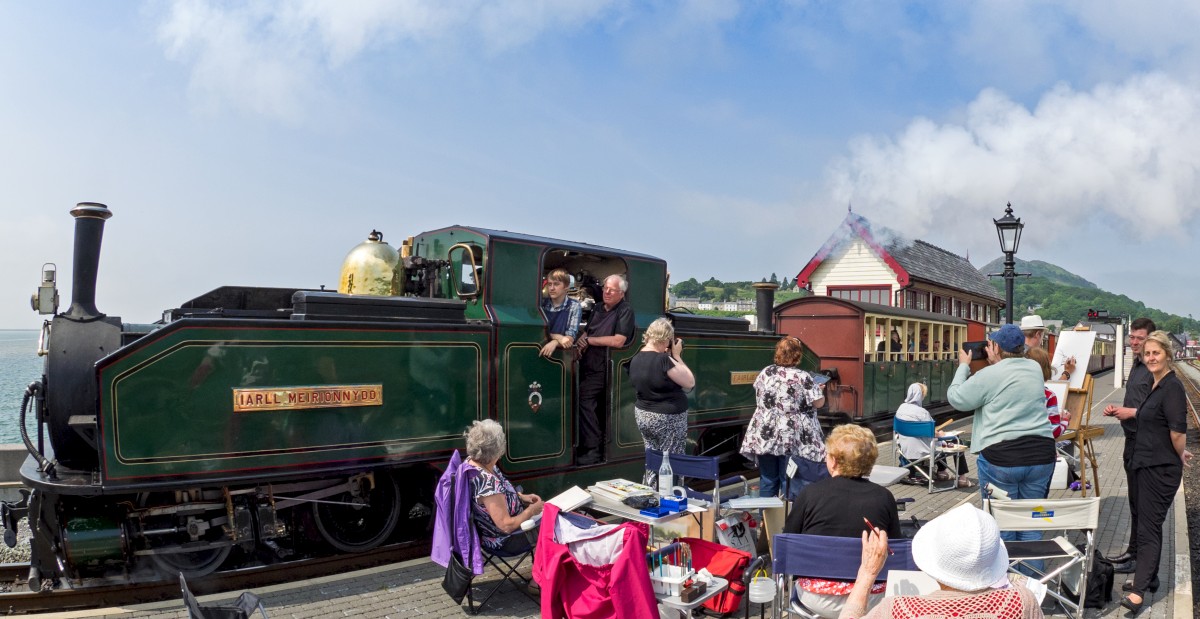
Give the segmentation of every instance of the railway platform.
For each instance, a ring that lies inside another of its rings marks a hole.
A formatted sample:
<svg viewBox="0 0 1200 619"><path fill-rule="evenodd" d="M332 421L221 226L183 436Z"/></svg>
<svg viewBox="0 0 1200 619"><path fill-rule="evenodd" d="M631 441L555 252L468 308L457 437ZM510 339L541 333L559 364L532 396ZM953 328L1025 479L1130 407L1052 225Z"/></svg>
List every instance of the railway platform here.
<svg viewBox="0 0 1200 619"><path fill-rule="evenodd" d="M393 565L276 586L254 589L265 603L272 618L317 618L350 616L368 618L458 618L470 616L465 607L456 605L443 593L440 584L444 569L424 558ZM1121 464L1123 437L1117 422L1100 414L1107 403L1121 403L1124 391L1112 388L1110 380L1096 380L1091 423L1104 428L1104 435L1095 442L1100 465L1101 528L1098 534L1098 547L1103 555L1117 554L1126 544L1129 524L1125 480ZM1191 616L1193 607L1185 507L1181 488L1165 523L1160 575L1165 586L1149 598L1152 603L1142 610L1141 619L1160 619ZM896 496L914 498L901 518L915 516L924 522L964 502L980 504L979 488L961 489L929 495L924 488L897 484L890 488ZM136 606L45 614L38 616L75 617L186 619L182 601L176 600ZM492 600L481 616L531 618L540 616L538 607L523 595L505 586ZM1117 574L1112 601L1103 609L1087 609L1086 617L1124 617L1127 612L1119 606L1120 585L1127 575ZM892 443L880 443L880 463L894 463ZM232 600L238 592L202 596L201 603ZM1080 496L1075 490L1051 490L1053 499ZM1047 616L1064 616L1060 608L1045 607ZM486 582L499 577L491 570L476 582ZM971 480L976 479L974 457L968 457ZM760 609L753 604L749 614L756 617ZM1200 372L1188 369L1194 379L1200 378ZM967 420L956 422L955 427L967 427Z"/></svg>

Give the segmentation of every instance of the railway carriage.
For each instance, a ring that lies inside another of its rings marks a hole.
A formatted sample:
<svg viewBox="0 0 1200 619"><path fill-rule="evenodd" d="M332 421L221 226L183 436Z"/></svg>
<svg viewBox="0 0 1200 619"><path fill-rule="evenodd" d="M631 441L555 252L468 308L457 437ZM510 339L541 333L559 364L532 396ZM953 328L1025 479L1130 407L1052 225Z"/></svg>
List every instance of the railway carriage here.
<svg viewBox="0 0 1200 619"><path fill-rule="evenodd" d="M750 331L745 321L665 313L667 264L651 256L586 244L458 225L410 237L395 251L375 232L348 256L337 291L233 286L219 288L164 312L155 324L130 324L97 311L94 301L102 229L111 212L103 205L83 202L77 208L72 307L47 321L43 333L46 373L28 389L22 409L22 433L30 455L20 472L31 493L22 503L4 504L1 519L11 535L20 516L28 515L33 529L30 587L97 577L136 579L211 572L247 556L303 554L321 548L353 553L380 545L410 518L423 533L438 466L463 443L462 432L475 419L494 418L508 431L508 451L501 465L514 481L544 495L601 477L640 475L645 452L632 414L634 394L623 368L639 347L636 341L610 354L604 462L588 467L576 466L576 372L573 354L539 357L548 324L539 307L543 277L561 267L575 277L574 293L585 301L606 275L625 274L639 332L658 316L672 315L699 386L690 396L690 434L698 452L733 455L755 403L752 385L742 378L771 363L776 334ZM58 311L52 275L34 305ZM27 411L37 420L34 438L24 428Z"/></svg>
<svg viewBox="0 0 1200 619"><path fill-rule="evenodd" d="M783 334L797 337L820 358L820 368L832 377L827 390L827 405L823 415L827 424L854 422L878 424L889 421L899 404L903 402L908 384L921 381L930 387L925 406L934 409L942 407L957 364L958 351L964 342L983 340L986 324L942 314L823 296L808 296L785 302L774 308L777 331ZM897 351L887 345L893 331L899 334L901 345Z"/></svg>

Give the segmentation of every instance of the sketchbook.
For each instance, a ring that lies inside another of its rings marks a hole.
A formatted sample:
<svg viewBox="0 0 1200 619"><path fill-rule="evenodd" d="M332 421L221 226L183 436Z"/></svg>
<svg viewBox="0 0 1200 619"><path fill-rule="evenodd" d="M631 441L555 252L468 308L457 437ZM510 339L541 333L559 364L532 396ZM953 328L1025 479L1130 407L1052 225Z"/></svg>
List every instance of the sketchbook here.
<svg viewBox="0 0 1200 619"><path fill-rule="evenodd" d="M547 502L554 505L564 512L570 512L592 501L592 495L578 486L572 486L572 487L550 499Z"/></svg>

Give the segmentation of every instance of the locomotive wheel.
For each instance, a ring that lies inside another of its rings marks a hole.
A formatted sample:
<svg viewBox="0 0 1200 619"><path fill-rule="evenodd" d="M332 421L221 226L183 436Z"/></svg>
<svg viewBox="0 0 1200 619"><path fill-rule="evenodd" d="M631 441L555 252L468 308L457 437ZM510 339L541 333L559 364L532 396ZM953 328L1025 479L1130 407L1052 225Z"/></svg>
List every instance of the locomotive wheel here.
<svg viewBox="0 0 1200 619"><path fill-rule="evenodd" d="M383 473L375 473L375 487L366 491L365 500L356 499L348 492L330 497L327 502L313 503L313 513L318 531L331 546L343 552L362 552L376 547L388 538L394 530L399 520L401 509L401 496L395 481L391 476Z"/></svg>
<svg viewBox="0 0 1200 619"><path fill-rule="evenodd" d="M187 578L198 578L214 572L225 560L232 550L232 546L224 546L219 548L194 551L150 555L152 561L161 572L173 577L181 573Z"/></svg>
<svg viewBox="0 0 1200 619"><path fill-rule="evenodd" d="M216 571L230 554L232 546L226 546L190 551L174 552L148 555L159 572L171 578L176 578L181 571L186 578L198 578ZM138 498L139 507L148 507L175 503L174 497L169 493L155 493L142 493Z"/></svg>

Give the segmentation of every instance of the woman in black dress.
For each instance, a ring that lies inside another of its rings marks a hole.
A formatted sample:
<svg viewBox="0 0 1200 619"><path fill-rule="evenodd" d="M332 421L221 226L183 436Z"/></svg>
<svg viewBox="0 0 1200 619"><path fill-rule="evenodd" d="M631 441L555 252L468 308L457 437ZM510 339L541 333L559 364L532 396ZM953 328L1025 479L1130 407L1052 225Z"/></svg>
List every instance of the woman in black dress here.
<svg viewBox="0 0 1200 619"><path fill-rule="evenodd" d="M1192 454L1186 450L1186 399L1183 386L1171 367L1173 352L1169 334L1160 330L1150 334L1143 346L1142 360L1153 377L1153 385L1150 393L1136 412L1137 431L1130 467L1133 471L1133 482L1138 486L1137 506L1138 520L1135 578L1122 586L1127 593L1120 604L1135 613L1142 609L1147 591L1156 591L1159 587L1158 570L1162 544L1162 526L1181 482L1183 468L1188 465Z"/></svg>

